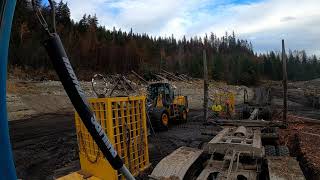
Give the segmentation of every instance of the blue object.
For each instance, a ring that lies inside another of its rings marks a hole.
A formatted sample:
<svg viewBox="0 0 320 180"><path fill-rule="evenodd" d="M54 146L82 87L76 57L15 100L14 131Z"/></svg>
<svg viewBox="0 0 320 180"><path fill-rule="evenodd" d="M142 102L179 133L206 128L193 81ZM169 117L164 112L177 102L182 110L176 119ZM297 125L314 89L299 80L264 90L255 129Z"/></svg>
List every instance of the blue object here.
<svg viewBox="0 0 320 180"><path fill-rule="evenodd" d="M7 69L8 51L11 29L13 16L16 3L16 0L1 0L0 7L0 50L0 179L13 180L17 179L16 174L12 153L9 134L7 114L6 105L6 85Z"/></svg>

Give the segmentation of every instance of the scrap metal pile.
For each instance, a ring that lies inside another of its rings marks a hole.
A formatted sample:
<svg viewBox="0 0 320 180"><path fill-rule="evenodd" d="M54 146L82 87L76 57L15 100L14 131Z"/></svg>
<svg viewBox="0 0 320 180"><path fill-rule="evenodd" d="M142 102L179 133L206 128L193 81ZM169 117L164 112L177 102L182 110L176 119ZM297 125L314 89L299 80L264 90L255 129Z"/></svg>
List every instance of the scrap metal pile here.
<svg viewBox="0 0 320 180"><path fill-rule="evenodd" d="M229 128L227 126L212 139L200 149L187 147L182 146L161 160L153 170L150 176L153 179L195 179L199 180L208 179L246 179L250 180L261 179L293 179L303 180L305 179L297 161L294 157L290 157L287 149L283 152L285 146L277 146L276 150L273 146L264 143L260 128L247 128L243 126ZM273 147L274 152L270 153L267 147Z"/></svg>

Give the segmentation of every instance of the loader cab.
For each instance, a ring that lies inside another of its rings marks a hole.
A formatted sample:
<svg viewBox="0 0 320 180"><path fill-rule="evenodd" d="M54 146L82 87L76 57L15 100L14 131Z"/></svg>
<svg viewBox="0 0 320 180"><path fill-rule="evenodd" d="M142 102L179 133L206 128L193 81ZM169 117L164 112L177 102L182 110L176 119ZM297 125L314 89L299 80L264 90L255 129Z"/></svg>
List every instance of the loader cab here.
<svg viewBox="0 0 320 180"><path fill-rule="evenodd" d="M153 101L157 100L157 99L161 94L163 102L165 106L172 103L174 99L174 91L172 86L168 83L162 83L156 82L158 83L153 83L149 85L147 89L148 93L148 101L152 102Z"/></svg>

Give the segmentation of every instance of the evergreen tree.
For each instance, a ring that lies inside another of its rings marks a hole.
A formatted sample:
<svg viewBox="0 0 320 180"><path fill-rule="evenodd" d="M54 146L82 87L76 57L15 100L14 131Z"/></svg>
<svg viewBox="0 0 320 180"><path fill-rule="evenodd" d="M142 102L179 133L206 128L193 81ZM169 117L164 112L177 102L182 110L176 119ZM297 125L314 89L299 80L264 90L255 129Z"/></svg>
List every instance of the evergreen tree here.
<svg viewBox="0 0 320 180"><path fill-rule="evenodd" d="M123 73L130 72L131 70L148 72L153 71L159 71L159 66L173 72L181 73L185 73L195 77L202 77L203 65L202 51L205 48L207 52L208 68L211 77L216 80L222 80L229 83L244 84L255 84L261 77L274 80L282 80L282 65L279 53L272 52L258 56L254 54L252 42L242 39L237 38L233 31L230 35L226 32L223 37L219 37L212 33L203 37L192 37L188 39L184 36L180 39L176 39L173 34L169 37L152 37L145 33L142 34L134 33L132 29L128 32L123 31L115 28L109 30L99 24L97 15L84 14L79 22L75 22L70 19L70 10L67 3L61 1L55 4L56 8L56 14L57 28L73 66L77 72L80 72L80 76L90 79L89 72L114 73ZM31 7L30 1L26 0L18 0L17 4L13 24L10 44L9 65L33 70L46 69L53 69L44 48L40 48L42 40L45 35ZM308 57L305 51L289 51L288 58L288 76L289 80L303 80L320 77L320 64L316 56ZM40 8L51 27L50 21L51 11L49 7L42 4L40 0L36 0L36 5ZM86 72L81 76L81 72Z"/></svg>

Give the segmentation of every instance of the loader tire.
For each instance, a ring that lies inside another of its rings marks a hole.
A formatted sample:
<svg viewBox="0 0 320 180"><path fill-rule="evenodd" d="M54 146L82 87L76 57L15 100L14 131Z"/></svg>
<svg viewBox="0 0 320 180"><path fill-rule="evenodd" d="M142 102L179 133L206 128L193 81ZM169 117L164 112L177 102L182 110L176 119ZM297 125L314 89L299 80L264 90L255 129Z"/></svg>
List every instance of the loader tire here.
<svg viewBox="0 0 320 180"><path fill-rule="evenodd" d="M186 123L188 118L188 113L186 109L183 109L180 115L180 118L183 123Z"/></svg>
<svg viewBox="0 0 320 180"><path fill-rule="evenodd" d="M168 130L169 122L169 117L168 113L164 110L157 110L152 113L152 120L151 118L152 124L155 130L160 131L166 131Z"/></svg>
<svg viewBox="0 0 320 180"><path fill-rule="evenodd" d="M277 155L275 146L270 145L266 145L265 148L265 155L268 156L276 156Z"/></svg>
<svg viewBox="0 0 320 180"><path fill-rule="evenodd" d="M277 149L277 155L280 156L290 156L290 153L288 147L283 145L284 146L278 146Z"/></svg>

